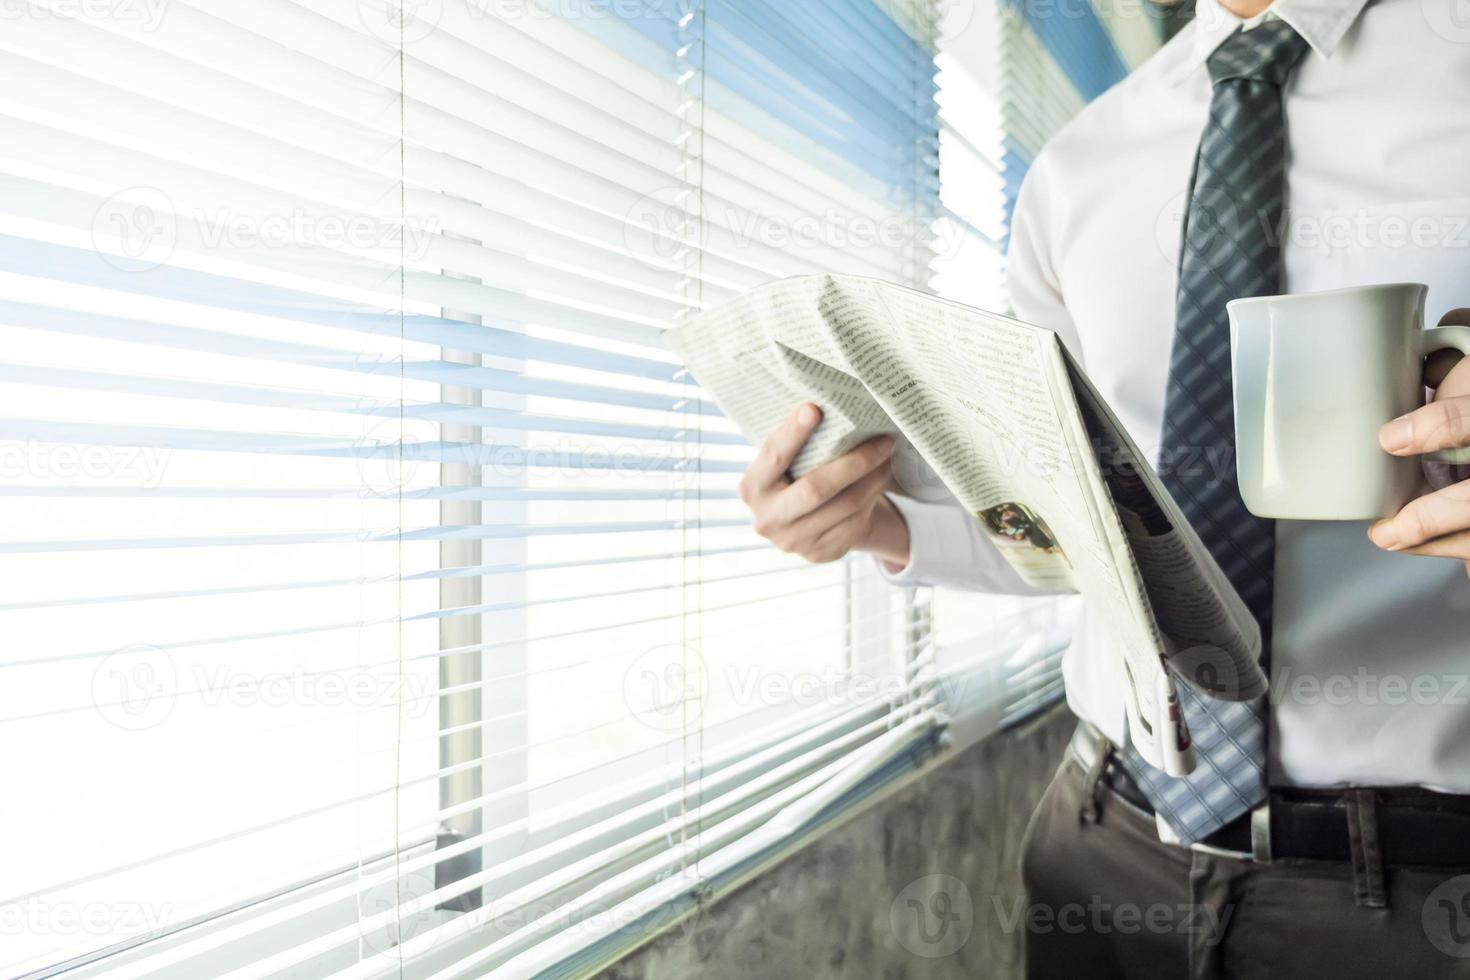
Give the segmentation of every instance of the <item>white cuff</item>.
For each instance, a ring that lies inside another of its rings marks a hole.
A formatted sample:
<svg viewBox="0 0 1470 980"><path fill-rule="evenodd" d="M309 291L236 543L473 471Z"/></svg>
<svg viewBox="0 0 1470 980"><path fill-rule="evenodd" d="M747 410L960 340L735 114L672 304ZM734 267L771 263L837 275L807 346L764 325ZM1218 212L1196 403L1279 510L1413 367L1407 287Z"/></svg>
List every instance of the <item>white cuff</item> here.
<svg viewBox="0 0 1470 980"><path fill-rule="evenodd" d="M976 519L956 503L928 503L889 493L888 497L908 525L910 558L908 566L894 573L882 559L875 560L879 571L888 582L898 587L939 586L1008 594L1026 594L1038 591L1023 581L984 533Z"/></svg>

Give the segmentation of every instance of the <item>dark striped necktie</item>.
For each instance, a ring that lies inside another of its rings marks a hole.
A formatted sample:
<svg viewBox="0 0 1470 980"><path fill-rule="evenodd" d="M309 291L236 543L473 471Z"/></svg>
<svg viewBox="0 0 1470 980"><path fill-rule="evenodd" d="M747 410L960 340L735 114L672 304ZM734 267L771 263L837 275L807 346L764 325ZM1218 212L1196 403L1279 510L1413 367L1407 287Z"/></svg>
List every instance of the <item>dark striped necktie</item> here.
<svg viewBox="0 0 1470 980"><path fill-rule="evenodd" d="M1273 522L1255 517L1244 507L1236 480L1228 300L1279 293L1286 144L1282 87L1308 45L1284 20L1272 19L1226 39L1207 60L1214 91L1195 166L1181 250L1174 339L1168 383L1160 461L1161 479L1261 626L1266 644L1271 636L1275 542ZM1164 820L1186 845L1198 841L1260 803L1266 796L1265 766L1266 700L1231 702L1208 698L1179 683L1179 697L1198 761L1189 777L1173 778L1148 765L1130 745L1123 749L1124 764Z"/></svg>

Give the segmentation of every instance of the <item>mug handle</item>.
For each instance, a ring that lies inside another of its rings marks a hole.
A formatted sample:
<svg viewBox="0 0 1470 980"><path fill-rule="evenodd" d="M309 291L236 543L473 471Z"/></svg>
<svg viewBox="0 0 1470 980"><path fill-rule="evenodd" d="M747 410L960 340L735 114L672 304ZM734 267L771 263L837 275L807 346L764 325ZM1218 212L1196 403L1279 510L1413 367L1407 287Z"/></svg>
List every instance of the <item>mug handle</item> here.
<svg viewBox="0 0 1470 980"><path fill-rule="evenodd" d="M1449 349L1457 350L1470 358L1470 327L1453 325L1431 328L1422 331L1421 352L1424 357L1440 350ZM1432 461L1457 465L1470 465L1470 447L1466 447L1427 454L1424 458Z"/></svg>

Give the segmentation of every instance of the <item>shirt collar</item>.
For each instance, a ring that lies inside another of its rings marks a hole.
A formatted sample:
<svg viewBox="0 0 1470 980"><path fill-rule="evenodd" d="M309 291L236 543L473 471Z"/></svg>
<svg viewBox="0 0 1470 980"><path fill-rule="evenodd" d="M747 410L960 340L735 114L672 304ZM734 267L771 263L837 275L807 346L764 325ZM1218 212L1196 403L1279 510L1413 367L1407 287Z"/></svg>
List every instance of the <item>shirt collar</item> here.
<svg viewBox="0 0 1470 980"><path fill-rule="evenodd" d="M1265 18L1278 17L1291 25L1308 43L1317 56L1325 60L1331 57L1335 49L1370 0L1275 0L1265 12L1247 21L1224 8L1218 0L1197 0L1190 47L1169 73L1169 81L1177 84L1204 66L1207 58L1229 36L1241 27L1253 27Z"/></svg>

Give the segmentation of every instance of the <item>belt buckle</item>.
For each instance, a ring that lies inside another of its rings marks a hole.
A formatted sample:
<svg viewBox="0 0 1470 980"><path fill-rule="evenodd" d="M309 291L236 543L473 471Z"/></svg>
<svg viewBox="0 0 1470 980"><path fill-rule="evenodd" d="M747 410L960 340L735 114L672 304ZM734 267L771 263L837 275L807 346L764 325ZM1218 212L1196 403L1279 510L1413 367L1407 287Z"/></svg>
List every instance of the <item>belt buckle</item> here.
<svg viewBox="0 0 1470 980"><path fill-rule="evenodd" d="M1270 834L1270 822L1269 799L1253 808L1249 813L1248 823L1249 837L1249 850L1239 850L1198 842L1188 845L1188 849L1202 853L1237 860L1249 860L1259 863L1270 863L1273 858L1272 844ZM1179 844L1178 838L1160 817L1158 823L1161 841Z"/></svg>

